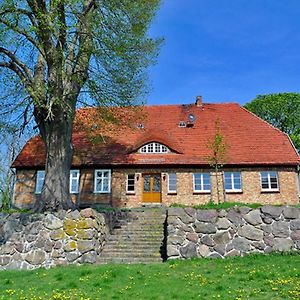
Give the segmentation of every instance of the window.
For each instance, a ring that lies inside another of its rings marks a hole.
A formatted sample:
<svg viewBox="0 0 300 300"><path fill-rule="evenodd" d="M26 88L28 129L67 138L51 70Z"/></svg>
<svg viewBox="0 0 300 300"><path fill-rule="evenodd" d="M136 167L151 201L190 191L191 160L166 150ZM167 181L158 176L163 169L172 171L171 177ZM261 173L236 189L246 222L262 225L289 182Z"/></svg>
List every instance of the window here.
<svg viewBox="0 0 300 300"><path fill-rule="evenodd" d="M142 153L167 153L171 151L166 147L166 146L159 143L156 143L155 142L147 144L140 148L139 152Z"/></svg>
<svg viewBox="0 0 300 300"><path fill-rule="evenodd" d="M262 191L278 191L279 189L278 178L278 176L277 172L273 171L264 171L260 173L261 175L261 187Z"/></svg>
<svg viewBox="0 0 300 300"><path fill-rule="evenodd" d="M177 189L177 177L176 173L169 173L168 176L168 193L176 193Z"/></svg>
<svg viewBox="0 0 300 300"><path fill-rule="evenodd" d="M70 173L70 189L69 187L70 193L79 193L79 180L80 174L79 170L71 170Z"/></svg>
<svg viewBox="0 0 300 300"><path fill-rule="evenodd" d="M194 188L194 192L210 192L211 188L210 175L209 173L194 173L193 178Z"/></svg>
<svg viewBox="0 0 300 300"><path fill-rule="evenodd" d="M95 170L94 185L94 192L97 193L110 193L110 186L111 174L111 170Z"/></svg>
<svg viewBox="0 0 300 300"><path fill-rule="evenodd" d="M242 190L242 185L241 176L241 172L225 172L224 175L225 186L225 190L231 192L229 191L236 192L234 191L241 192Z"/></svg>
<svg viewBox="0 0 300 300"><path fill-rule="evenodd" d="M127 177L127 193L134 193L135 191L135 174L128 174Z"/></svg>
<svg viewBox="0 0 300 300"><path fill-rule="evenodd" d="M45 171L39 170L38 172L37 170L36 177L36 184L35 193L37 194L41 194L42 189L44 184L45 176Z"/></svg>

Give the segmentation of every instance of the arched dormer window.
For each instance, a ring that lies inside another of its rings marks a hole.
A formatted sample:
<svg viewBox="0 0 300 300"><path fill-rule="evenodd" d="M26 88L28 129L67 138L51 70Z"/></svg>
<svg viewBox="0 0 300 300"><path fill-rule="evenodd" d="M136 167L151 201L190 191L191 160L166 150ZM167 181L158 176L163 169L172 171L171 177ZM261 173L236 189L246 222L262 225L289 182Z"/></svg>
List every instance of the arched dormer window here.
<svg viewBox="0 0 300 300"><path fill-rule="evenodd" d="M151 142L141 147L139 150L140 153L169 153L170 151L170 149L164 145L156 142Z"/></svg>

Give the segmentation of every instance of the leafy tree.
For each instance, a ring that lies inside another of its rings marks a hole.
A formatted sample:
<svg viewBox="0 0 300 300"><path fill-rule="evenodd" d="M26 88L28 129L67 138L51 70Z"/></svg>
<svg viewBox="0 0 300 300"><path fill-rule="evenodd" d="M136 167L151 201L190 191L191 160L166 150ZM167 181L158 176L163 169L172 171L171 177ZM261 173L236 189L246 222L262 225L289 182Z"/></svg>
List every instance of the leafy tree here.
<svg viewBox="0 0 300 300"><path fill-rule="evenodd" d="M22 120L24 126L30 124L34 120L46 147L45 182L40 201L35 210L52 210L74 208L68 190L69 184L69 173L72 157L71 134L76 107L80 105L132 105L144 95L146 78L145 68L155 62L161 40L147 37L147 30L158 8L160 0L8 0L0 2L0 89L6 92L1 97L1 113L14 115L17 120Z"/></svg>
<svg viewBox="0 0 300 300"><path fill-rule="evenodd" d="M277 93L275 94L259 95L253 100L245 105L245 108L252 112L258 116L289 135L295 146L299 152L300 148L300 94L296 93Z"/></svg>

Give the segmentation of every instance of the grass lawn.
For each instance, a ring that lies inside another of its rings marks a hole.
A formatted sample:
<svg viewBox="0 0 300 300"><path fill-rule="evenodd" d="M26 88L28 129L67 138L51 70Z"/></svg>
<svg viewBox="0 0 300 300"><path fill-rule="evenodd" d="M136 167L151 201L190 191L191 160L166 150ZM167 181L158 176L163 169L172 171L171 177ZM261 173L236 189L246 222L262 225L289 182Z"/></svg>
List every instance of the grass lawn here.
<svg viewBox="0 0 300 300"><path fill-rule="evenodd" d="M90 299L221 299L295 299L300 300L300 254L273 254L268 256L258 255L253 255L242 258L238 257L223 260L217 259L197 259L182 261L176 260L165 263L144 265L140 264L131 265L117 264L94 266L88 265L78 267L74 266L53 268L49 270L41 269L30 271L0 271L0 299Z"/></svg>

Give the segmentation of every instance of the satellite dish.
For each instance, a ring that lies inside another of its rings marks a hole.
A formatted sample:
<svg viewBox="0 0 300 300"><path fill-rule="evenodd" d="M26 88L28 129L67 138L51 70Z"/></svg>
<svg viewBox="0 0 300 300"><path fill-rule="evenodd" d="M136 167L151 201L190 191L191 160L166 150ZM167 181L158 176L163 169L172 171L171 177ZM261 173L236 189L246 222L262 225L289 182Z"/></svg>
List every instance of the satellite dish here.
<svg viewBox="0 0 300 300"><path fill-rule="evenodd" d="M189 114L188 117L189 121L193 123L195 120L195 116L193 114Z"/></svg>

